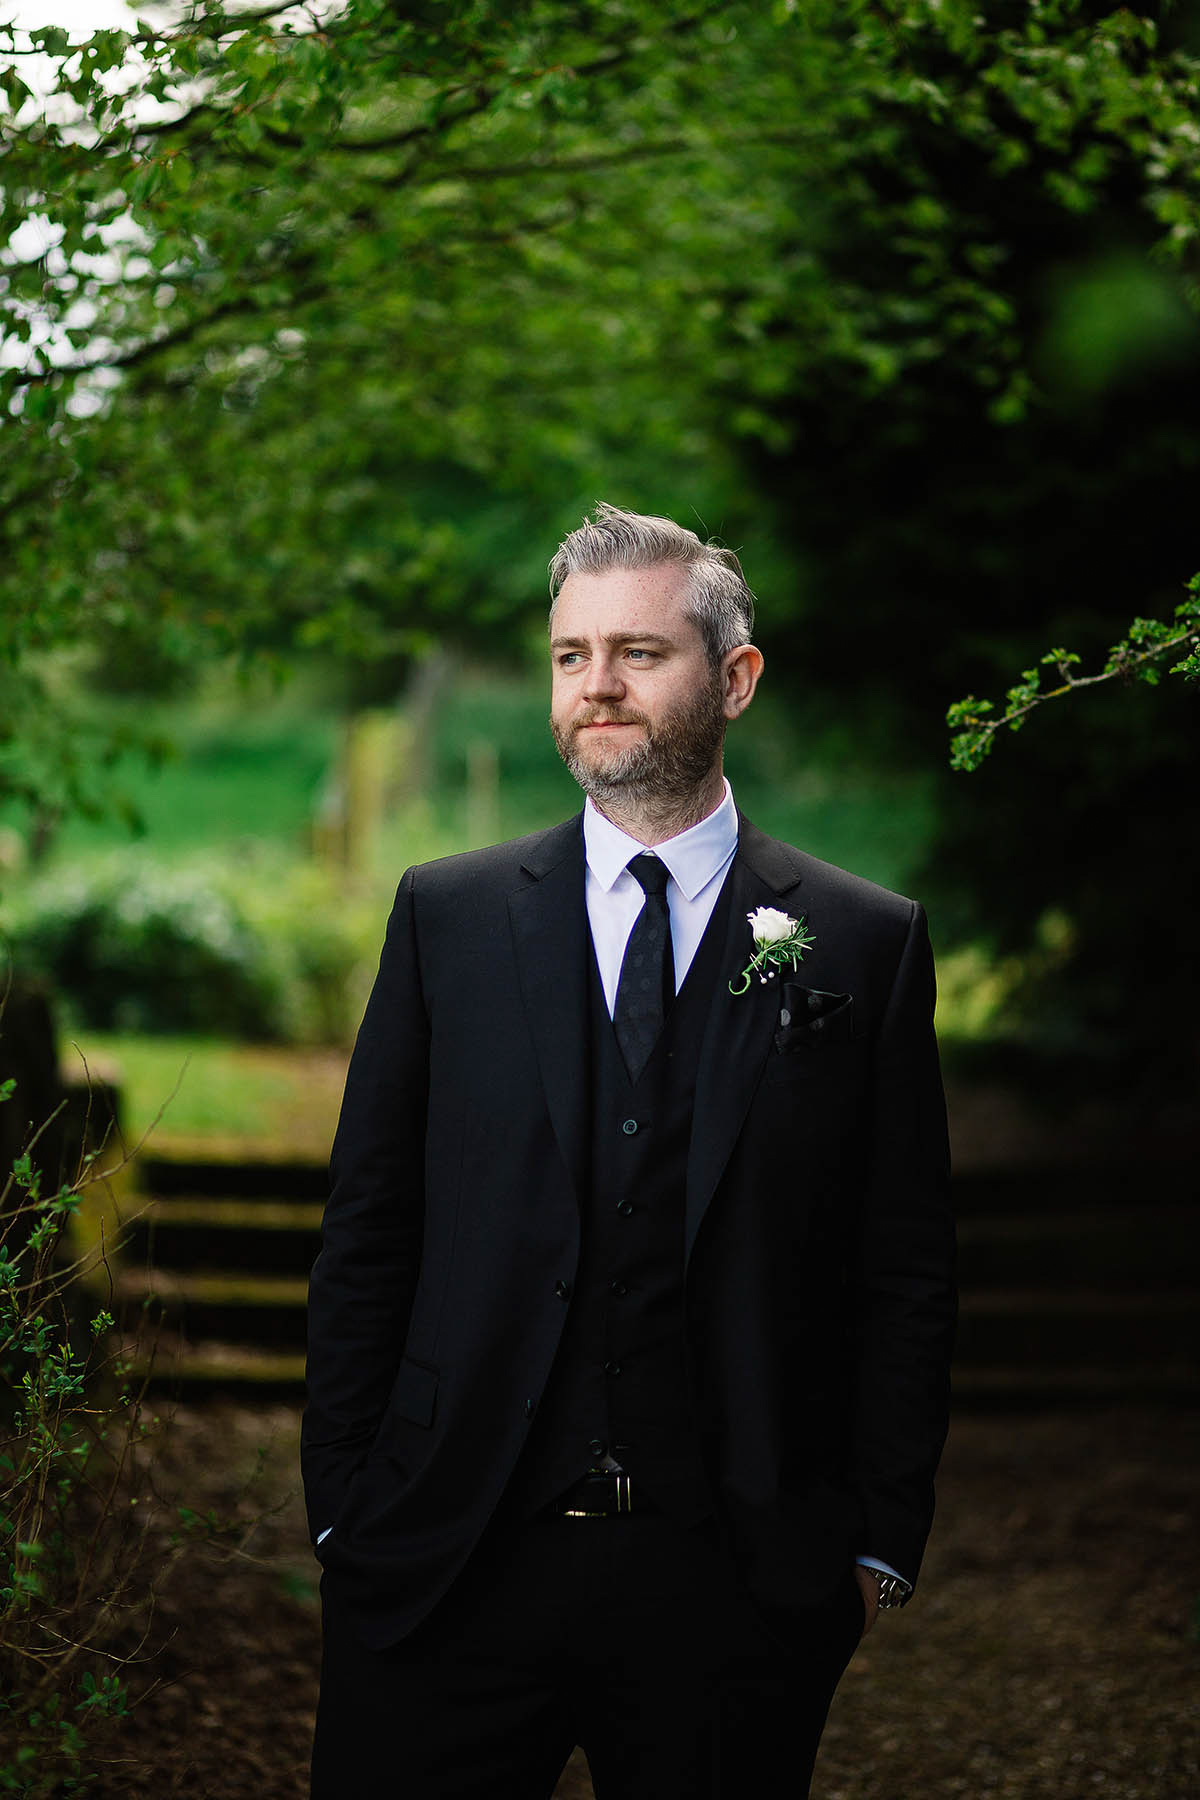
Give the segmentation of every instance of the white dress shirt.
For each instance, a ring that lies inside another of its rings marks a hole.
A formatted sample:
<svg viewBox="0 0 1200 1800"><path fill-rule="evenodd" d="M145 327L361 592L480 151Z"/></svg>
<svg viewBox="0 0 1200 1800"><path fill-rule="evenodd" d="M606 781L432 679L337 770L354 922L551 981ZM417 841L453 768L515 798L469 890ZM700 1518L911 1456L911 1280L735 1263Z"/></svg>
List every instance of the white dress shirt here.
<svg viewBox="0 0 1200 1800"><path fill-rule="evenodd" d="M738 843L738 816L727 779L721 804L702 821L649 850L667 867L670 878L666 888L677 993L683 982L709 922ZM621 965L632 928L644 904L645 893L627 866L631 858L648 849L606 818L588 798L583 823L586 861L586 903L591 934L609 1013L613 1013Z"/></svg>

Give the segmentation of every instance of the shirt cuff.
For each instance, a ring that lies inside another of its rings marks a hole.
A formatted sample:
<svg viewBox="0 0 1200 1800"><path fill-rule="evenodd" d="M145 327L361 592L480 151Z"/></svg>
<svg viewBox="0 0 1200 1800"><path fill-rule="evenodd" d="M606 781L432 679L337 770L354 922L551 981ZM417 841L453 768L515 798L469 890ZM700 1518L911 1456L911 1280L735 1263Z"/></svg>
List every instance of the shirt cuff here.
<svg viewBox="0 0 1200 1800"><path fill-rule="evenodd" d="M856 1557L857 1565L868 1567L899 1580L911 1591L913 1584L905 1577L892 1567L879 1559L863 1555Z"/></svg>

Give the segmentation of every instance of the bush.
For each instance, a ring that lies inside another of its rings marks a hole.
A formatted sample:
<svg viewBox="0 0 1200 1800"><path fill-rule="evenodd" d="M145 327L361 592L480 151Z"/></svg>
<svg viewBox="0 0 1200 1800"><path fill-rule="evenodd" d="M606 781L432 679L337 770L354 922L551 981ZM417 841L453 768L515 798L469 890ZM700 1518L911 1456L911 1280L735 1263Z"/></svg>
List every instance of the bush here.
<svg viewBox="0 0 1200 1800"><path fill-rule="evenodd" d="M377 919L361 922L323 871L306 865L263 865L248 873L214 861L171 868L125 853L63 878L42 880L25 894L9 925L15 963L27 972L49 980L79 1026L108 1032L221 1036L256 1041L341 1042L355 1029L361 995L360 965L372 954Z"/></svg>

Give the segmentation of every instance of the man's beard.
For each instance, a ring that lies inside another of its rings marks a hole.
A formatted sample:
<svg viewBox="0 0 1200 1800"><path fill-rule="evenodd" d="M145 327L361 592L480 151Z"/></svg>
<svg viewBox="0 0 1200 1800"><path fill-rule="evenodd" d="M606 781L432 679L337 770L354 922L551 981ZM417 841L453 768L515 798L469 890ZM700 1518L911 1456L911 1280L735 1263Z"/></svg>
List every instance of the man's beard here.
<svg viewBox="0 0 1200 1800"><path fill-rule="evenodd" d="M642 713L620 706L594 707L562 728L551 718L551 728L559 754L581 789L597 803L622 799L662 806L682 805L699 790L717 762L726 724L719 682L715 677L692 698L667 715L654 728ZM644 741L607 754L602 760L588 762L580 752L577 732L594 721L640 725L645 733Z"/></svg>

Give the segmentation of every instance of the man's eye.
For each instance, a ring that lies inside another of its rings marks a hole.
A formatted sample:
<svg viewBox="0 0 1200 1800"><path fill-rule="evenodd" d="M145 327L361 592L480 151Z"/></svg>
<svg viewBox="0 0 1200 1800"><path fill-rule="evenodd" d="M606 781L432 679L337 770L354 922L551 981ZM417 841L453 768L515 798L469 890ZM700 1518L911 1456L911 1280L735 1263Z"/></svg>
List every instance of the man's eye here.
<svg viewBox="0 0 1200 1800"><path fill-rule="evenodd" d="M559 659L559 666L565 668L573 666L581 659L579 653L573 652L569 652L562 655Z"/></svg>

